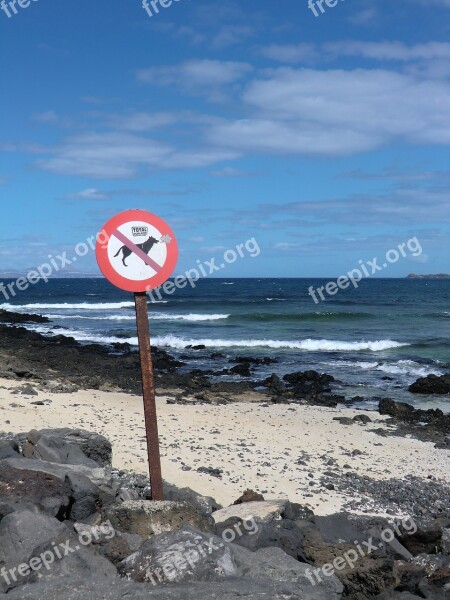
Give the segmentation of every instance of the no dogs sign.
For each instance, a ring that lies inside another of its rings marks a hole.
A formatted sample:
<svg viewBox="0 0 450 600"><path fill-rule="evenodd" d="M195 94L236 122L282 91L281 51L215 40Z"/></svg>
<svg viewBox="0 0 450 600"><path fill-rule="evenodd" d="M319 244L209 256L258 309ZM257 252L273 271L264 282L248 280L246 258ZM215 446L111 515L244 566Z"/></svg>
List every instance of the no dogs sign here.
<svg viewBox="0 0 450 600"><path fill-rule="evenodd" d="M163 219L151 213L141 210L129 210L115 216L105 224L102 232L101 241L97 242L96 253L98 264L102 272L109 281L117 287L126 291L137 292L144 292L160 286L169 278L175 268L178 256L178 248L176 239L171 229Z"/></svg>
<svg viewBox="0 0 450 600"><path fill-rule="evenodd" d="M97 260L101 271L110 282L121 289L134 293L141 368L142 384L151 492L151 500L160 500L164 499L159 442L154 382L150 339L147 297L146 292L163 284L170 276L175 268L178 255L178 247L174 234L165 221L153 214L140 210L129 210L117 215L107 222L98 238L96 249Z"/></svg>

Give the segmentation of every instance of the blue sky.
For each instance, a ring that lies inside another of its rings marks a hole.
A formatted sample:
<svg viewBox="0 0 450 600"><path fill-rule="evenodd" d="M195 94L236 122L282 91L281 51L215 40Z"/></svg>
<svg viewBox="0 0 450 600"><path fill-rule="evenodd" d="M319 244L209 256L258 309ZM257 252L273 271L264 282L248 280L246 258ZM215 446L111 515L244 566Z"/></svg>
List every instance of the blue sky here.
<svg viewBox="0 0 450 600"><path fill-rule="evenodd" d="M18 14L0 13L1 75L0 190L4 214L0 222L0 272L30 269L97 232L108 218L127 208L145 208L165 218L176 232L180 246L179 272L254 236L262 249L258 260L240 261L229 267L226 276L337 276L415 236L422 243L423 255L403 259L382 274L395 277L412 272L449 272L450 94L450 0L341 0L316 18L305 0L247 0L239 2L179 0L150 18L138 0L33 0L27 8L17 8ZM98 272L93 254L76 263L81 272Z"/></svg>

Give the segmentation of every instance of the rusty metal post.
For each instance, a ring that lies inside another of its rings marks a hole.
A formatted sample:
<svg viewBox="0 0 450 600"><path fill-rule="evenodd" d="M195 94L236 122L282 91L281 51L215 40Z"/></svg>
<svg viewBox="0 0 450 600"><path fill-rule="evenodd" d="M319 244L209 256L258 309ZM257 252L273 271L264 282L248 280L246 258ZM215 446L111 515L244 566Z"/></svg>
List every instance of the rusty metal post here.
<svg viewBox="0 0 450 600"><path fill-rule="evenodd" d="M146 431L148 455L149 470L152 500L163 500L163 490L159 444L155 392L150 340L149 323L147 301L147 294L144 292L139 292L135 294L135 303L141 367L143 396Z"/></svg>

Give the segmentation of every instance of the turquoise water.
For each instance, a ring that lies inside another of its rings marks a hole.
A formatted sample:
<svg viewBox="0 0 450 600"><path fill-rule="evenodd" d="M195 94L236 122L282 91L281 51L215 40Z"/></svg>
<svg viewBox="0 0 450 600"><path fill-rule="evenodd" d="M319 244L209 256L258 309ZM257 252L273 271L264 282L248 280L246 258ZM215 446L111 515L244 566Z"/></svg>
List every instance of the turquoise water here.
<svg viewBox="0 0 450 600"><path fill-rule="evenodd" d="M309 286L316 288L325 284L325 279L205 279L163 298L160 302L149 304L153 343L177 354L186 354L186 346L204 344L207 350L191 351L195 368L220 368L236 355L276 357L277 364L256 368L256 376L261 378L272 372L282 373L312 368L332 374L343 383L346 395L387 396L429 406L449 407L447 398L424 398L411 395L405 388L420 375L450 373L450 280L368 279L316 305L308 293ZM111 343L118 341L137 343L132 295L118 290L102 279L64 279L38 284L2 305L2 308L44 314L52 320L49 326L31 326L39 331L50 334L65 333L85 342ZM211 352L221 352L225 357L210 360Z"/></svg>

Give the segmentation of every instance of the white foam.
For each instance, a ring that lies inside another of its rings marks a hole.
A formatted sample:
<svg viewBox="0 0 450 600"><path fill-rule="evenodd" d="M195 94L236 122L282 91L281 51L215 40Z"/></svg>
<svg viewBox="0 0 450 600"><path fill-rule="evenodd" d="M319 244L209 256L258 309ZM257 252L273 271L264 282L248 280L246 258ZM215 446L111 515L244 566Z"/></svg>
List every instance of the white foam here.
<svg viewBox="0 0 450 600"><path fill-rule="evenodd" d="M154 318L158 320L178 320L195 322L200 321L208 321L223 320L229 318L231 314L196 314L192 313L184 315L166 314L162 313L158 313L153 315L150 315L152 319Z"/></svg>
<svg viewBox="0 0 450 600"><path fill-rule="evenodd" d="M402 360L394 364L382 364L377 367L377 370L392 374L396 374L413 375L417 377L425 377L432 374L439 376L443 374L443 373L436 369L422 367L417 363L413 361L407 360Z"/></svg>
<svg viewBox="0 0 450 600"><path fill-rule="evenodd" d="M384 340L364 342L348 342L336 340L317 340L307 339L299 341L265 340L257 340L239 339L235 340L219 339L193 339L183 338L172 335L154 337L154 344L161 346L166 346L178 349L183 349L190 345L203 345L207 347L225 347L229 348L238 347L246 348L263 347L267 347L277 349L295 349L307 351L358 351L362 350L381 351L409 345L390 340Z"/></svg>
<svg viewBox="0 0 450 600"><path fill-rule="evenodd" d="M58 310L62 309L83 310L111 310L123 308L130 308L134 307L134 302L99 303L86 303L79 303L75 304L67 303L43 304L38 303L34 304L18 305L6 304L0 305L0 308L11 311L20 310L49 310L53 309Z"/></svg>
<svg viewBox="0 0 450 600"><path fill-rule="evenodd" d="M175 321L183 321L196 322L222 320L226 319L231 315L227 314L197 314L193 313L182 315L159 313L151 313L150 316L152 320ZM127 315L92 316L59 314L45 314L43 315L52 320L69 320L76 319L100 321L104 320L109 321L135 321L135 316Z"/></svg>
<svg viewBox="0 0 450 600"><path fill-rule="evenodd" d="M61 330L53 330L40 326L33 326L29 325L26 328L37 333L48 336L62 335L65 337L71 337L78 341L85 342L91 342L101 344L128 343L137 346L138 344L138 337L125 338L121 338L113 336L104 336L87 331L83 331L67 329Z"/></svg>
<svg viewBox="0 0 450 600"><path fill-rule="evenodd" d="M372 370L379 371L390 374L408 375L418 377L425 377L432 374L437 375L442 375L443 373L436 369L424 367L412 360L401 360L394 363L368 362L356 362L341 361L329 362L323 363L332 366L340 366L350 368L358 367L364 370Z"/></svg>
<svg viewBox="0 0 450 600"><path fill-rule="evenodd" d="M135 321L137 317L130 315L121 315L99 316L76 315L58 314L49 314L45 313L44 316L51 320L79 320L108 321Z"/></svg>

